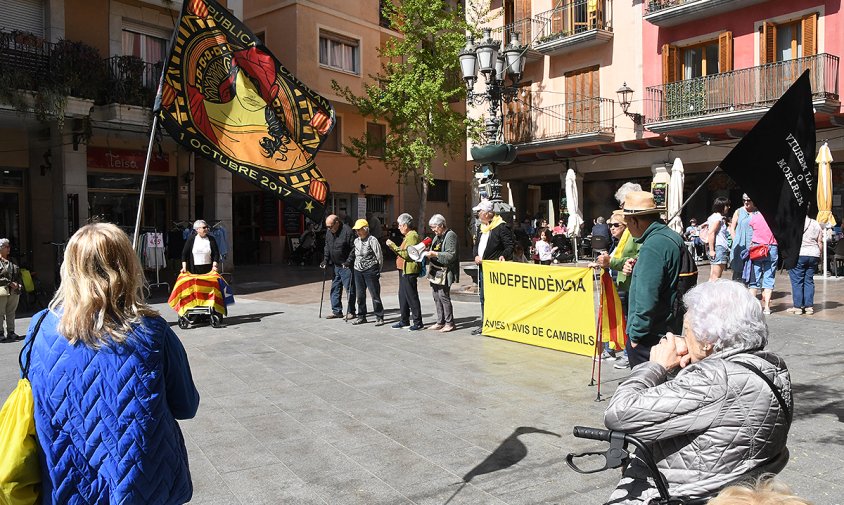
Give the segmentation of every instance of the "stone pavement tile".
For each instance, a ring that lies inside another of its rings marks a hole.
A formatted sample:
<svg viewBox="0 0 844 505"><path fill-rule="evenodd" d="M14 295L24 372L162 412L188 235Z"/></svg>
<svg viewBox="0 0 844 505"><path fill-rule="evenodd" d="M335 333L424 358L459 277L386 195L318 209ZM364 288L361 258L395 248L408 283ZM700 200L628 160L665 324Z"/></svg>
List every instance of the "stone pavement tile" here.
<svg viewBox="0 0 844 505"><path fill-rule="evenodd" d="M229 488L223 482L220 474L198 445L187 436L185 438L188 451L190 469L194 490L193 496L190 503L211 504L233 504L238 502Z"/></svg>
<svg viewBox="0 0 844 505"><path fill-rule="evenodd" d="M241 503L251 505L275 505L279 504L292 505L326 505L331 503L319 495L292 472L281 463L224 474L223 479L226 484Z"/></svg>
<svg viewBox="0 0 844 505"><path fill-rule="evenodd" d="M309 488L325 497L328 502L335 505L413 505L410 500L384 482L362 468L356 466L350 466L345 472L332 472L311 474L305 478Z"/></svg>
<svg viewBox="0 0 844 505"><path fill-rule="evenodd" d="M264 442L308 438L316 437L316 433L310 428L298 422L287 414L282 412L273 414L250 417L238 420L239 422L255 439Z"/></svg>
<svg viewBox="0 0 844 505"><path fill-rule="evenodd" d="M309 476L317 474L335 472L345 472L351 466L356 466L350 460L345 453L325 440L321 439L317 433L310 437L276 440L278 439L267 438L263 441L266 449L274 455L277 460L283 463L298 476L304 480L308 480Z"/></svg>
<svg viewBox="0 0 844 505"><path fill-rule="evenodd" d="M308 424L307 428L314 432L321 439L344 452L364 446L380 443L388 439L386 435L347 414L336 418L316 421Z"/></svg>
<svg viewBox="0 0 844 505"><path fill-rule="evenodd" d="M246 435L232 435L231 437L210 445L202 446L203 452L221 474L278 463L279 459L264 447L264 444L247 431Z"/></svg>
<svg viewBox="0 0 844 505"><path fill-rule="evenodd" d="M414 504L421 505L506 505L506 503L471 484L465 484L460 480L446 477L413 485L405 488L403 492Z"/></svg>
<svg viewBox="0 0 844 505"><path fill-rule="evenodd" d="M425 457L431 457L444 452L471 447L471 443L451 433L447 430L427 422L423 417L409 425L395 424L382 427L378 429L383 435L409 449Z"/></svg>
<svg viewBox="0 0 844 505"><path fill-rule="evenodd" d="M355 385L351 385L332 378L328 378L323 382L309 385L302 387L310 393L329 403L340 400L353 401L360 400L364 400L373 396L370 391L362 390Z"/></svg>
<svg viewBox="0 0 844 505"><path fill-rule="evenodd" d="M249 435L247 430L230 414L212 398L202 397L200 401L200 406L194 419L180 421L180 425L185 433L202 448L208 446Z"/></svg>
<svg viewBox="0 0 844 505"><path fill-rule="evenodd" d="M418 483L443 478L458 479L455 475L428 460L421 455L394 441L386 439L376 444L356 448L347 452L347 456L353 461L394 488L401 492Z"/></svg>
<svg viewBox="0 0 844 505"><path fill-rule="evenodd" d="M280 411L278 406L267 401L266 397L259 392L241 393L226 395L222 395L215 398L218 404L236 419L241 419L254 416L261 416L276 413Z"/></svg>

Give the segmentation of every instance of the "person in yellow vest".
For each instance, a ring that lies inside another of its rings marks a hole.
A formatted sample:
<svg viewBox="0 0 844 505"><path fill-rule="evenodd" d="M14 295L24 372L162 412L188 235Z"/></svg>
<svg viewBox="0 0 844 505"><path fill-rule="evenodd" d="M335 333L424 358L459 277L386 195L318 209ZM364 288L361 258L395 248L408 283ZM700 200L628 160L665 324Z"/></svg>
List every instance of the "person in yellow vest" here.
<svg viewBox="0 0 844 505"><path fill-rule="evenodd" d="M406 327L411 331L417 331L423 329L421 310L421 305L418 293L418 281L421 265L417 262L410 259L407 249L420 243L420 236L412 226L413 219L411 215L406 212L397 217L398 227L404 238L399 247L391 240L387 239L386 244L397 255L396 264L400 276L399 287L400 320L391 327L395 329L400 329Z"/></svg>

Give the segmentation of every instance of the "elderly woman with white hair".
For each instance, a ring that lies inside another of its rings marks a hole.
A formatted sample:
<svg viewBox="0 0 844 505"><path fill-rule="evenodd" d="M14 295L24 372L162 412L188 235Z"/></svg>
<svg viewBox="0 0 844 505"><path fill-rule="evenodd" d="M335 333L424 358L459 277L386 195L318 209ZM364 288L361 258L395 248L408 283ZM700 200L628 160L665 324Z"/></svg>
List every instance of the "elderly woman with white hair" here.
<svg viewBox="0 0 844 505"><path fill-rule="evenodd" d="M450 296L450 286L459 280L458 238L455 232L447 227L445 218L440 214L435 214L429 220L429 226L435 234L429 250L425 253L430 263L428 278L436 308L437 322L427 328L445 333L453 331L455 327L453 313L453 307Z"/></svg>
<svg viewBox="0 0 844 505"><path fill-rule="evenodd" d="M687 309L682 335L667 334L651 349L650 360L635 367L628 379L618 387L605 413L606 427L636 436L649 446L659 469L666 479L672 496L698 497L707 496L749 475L780 470L787 458L786 442L793 410L790 376L783 359L765 349L768 333L760 305L742 284L724 279L698 285L687 293L683 300ZM624 471L621 481L607 504L640 504L658 495L647 470L640 460L634 459Z"/></svg>
<svg viewBox="0 0 844 505"><path fill-rule="evenodd" d="M19 301L22 284L20 267L10 260L10 241L6 238L0 238L0 343L15 342L24 338L15 333L15 315ZM5 336L2 334L5 325Z"/></svg>
<svg viewBox="0 0 844 505"><path fill-rule="evenodd" d="M182 253L182 273L189 272L193 274L206 274L210 272L217 272L218 265L221 260L218 246L214 237L209 234L209 228L207 224L204 220L196 220L193 226L195 233L185 243Z"/></svg>

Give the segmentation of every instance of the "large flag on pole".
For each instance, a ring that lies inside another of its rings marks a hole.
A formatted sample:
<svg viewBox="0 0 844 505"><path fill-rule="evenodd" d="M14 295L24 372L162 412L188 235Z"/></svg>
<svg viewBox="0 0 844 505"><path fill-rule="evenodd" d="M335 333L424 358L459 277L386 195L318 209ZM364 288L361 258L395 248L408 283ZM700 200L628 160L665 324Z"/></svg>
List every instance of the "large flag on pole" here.
<svg viewBox="0 0 844 505"><path fill-rule="evenodd" d="M816 215L814 163L816 142L814 114L808 69L795 82L724 159L719 166L748 194L764 217L775 236L786 269L793 268L797 261L804 227L805 215Z"/></svg>
<svg viewBox="0 0 844 505"><path fill-rule="evenodd" d="M603 270L600 278L601 284L601 295L602 299L600 304L602 312L601 318L602 326L601 330L602 342L608 343L613 350L621 350L625 348L626 323L620 299L615 285L610 275L607 270Z"/></svg>
<svg viewBox="0 0 844 505"><path fill-rule="evenodd" d="M316 221L322 218L329 187L313 161L321 144L334 126L336 114L328 101L299 82L270 52L243 23L213 0L185 0L169 58L165 67L160 103L156 103L156 111L170 135L183 145L290 204Z"/></svg>

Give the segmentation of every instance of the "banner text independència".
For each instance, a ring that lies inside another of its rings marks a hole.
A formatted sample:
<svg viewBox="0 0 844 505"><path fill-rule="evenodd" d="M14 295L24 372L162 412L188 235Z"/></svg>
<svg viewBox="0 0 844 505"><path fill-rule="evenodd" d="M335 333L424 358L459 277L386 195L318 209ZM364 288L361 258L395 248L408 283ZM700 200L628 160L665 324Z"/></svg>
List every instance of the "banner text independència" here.
<svg viewBox="0 0 844 505"><path fill-rule="evenodd" d="M490 283L504 286L533 290L555 292L566 292L573 291L586 292L582 279L560 279L552 277L530 276L510 273L496 272L488 272L489 280Z"/></svg>

